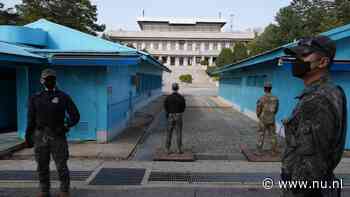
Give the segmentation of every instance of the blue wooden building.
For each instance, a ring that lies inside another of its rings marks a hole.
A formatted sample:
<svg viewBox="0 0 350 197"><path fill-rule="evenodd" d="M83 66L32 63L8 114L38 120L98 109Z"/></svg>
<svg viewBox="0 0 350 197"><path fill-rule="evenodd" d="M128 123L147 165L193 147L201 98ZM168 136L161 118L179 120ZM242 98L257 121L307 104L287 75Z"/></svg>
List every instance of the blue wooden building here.
<svg viewBox="0 0 350 197"><path fill-rule="evenodd" d="M297 101L294 97L298 95L303 89L303 82L299 79L293 77L291 73L291 65L289 61L284 61L285 57L283 50L284 47L290 47L296 44L294 42L275 49L241 61L231 65L227 65L213 72L220 75L219 90L219 96L231 103L236 109L250 117L257 120L255 112L257 99L264 94L263 89L263 85L265 80L271 81L273 86L272 93L280 98L280 108L276 118L277 130L282 136L284 132L281 126L281 120L289 116ZM332 80L343 87L346 93L348 100L350 99L350 25L346 25L323 33L333 39L336 43L337 47L337 51L334 64L332 65L331 72ZM346 149L350 149L350 135L347 134ZM347 118L349 123L350 117ZM347 131L350 131L350 126Z"/></svg>
<svg viewBox="0 0 350 197"><path fill-rule="evenodd" d="M43 69L50 67L57 71L58 87L69 94L78 106L81 114L81 122L68 133L69 140L96 140L100 142L106 142L117 136L126 125L131 113L149 102L161 94L162 76L163 71L170 72L170 70L157 61L148 54L111 42L42 19L33 23L23 26L0 26L0 87L8 91L2 91L0 99L0 128L14 128L18 130L19 136L23 138L27 120L27 101L30 96L41 90L40 79L40 74Z"/></svg>

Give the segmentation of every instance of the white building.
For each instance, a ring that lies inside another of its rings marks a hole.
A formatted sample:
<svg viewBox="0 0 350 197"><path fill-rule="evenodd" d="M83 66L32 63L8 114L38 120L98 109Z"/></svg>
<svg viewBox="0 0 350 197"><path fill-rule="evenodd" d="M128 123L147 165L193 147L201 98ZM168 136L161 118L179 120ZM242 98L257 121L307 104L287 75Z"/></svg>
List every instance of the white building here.
<svg viewBox="0 0 350 197"><path fill-rule="evenodd" d="M174 72L171 74L173 82L180 74L189 74L196 75L198 70L204 71L206 67L215 65L215 61L222 48L233 48L235 43L240 42L246 43L254 38L254 32L223 32L222 29L226 22L224 19L216 18L148 18L142 17L137 19L141 31L111 31L106 34L114 41L120 42L141 50L145 49L161 62L170 68ZM195 81L203 77L197 77L193 76Z"/></svg>

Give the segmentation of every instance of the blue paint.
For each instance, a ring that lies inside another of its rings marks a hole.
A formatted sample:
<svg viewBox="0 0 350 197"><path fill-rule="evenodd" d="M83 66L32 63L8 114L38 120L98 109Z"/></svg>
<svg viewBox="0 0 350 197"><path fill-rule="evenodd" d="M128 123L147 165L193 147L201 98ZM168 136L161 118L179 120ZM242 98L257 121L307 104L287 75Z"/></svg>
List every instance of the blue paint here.
<svg viewBox="0 0 350 197"><path fill-rule="evenodd" d="M139 57L135 56L137 57L116 57L112 59L113 58L97 59L53 59L51 62L52 65L69 66L97 66L116 65L121 65L126 66L138 64L140 60L139 61Z"/></svg>
<svg viewBox="0 0 350 197"><path fill-rule="evenodd" d="M137 50L115 43L84 33L52 22L48 21L44 19L41 19L37 21L30 24L26 25L26 27L42 29L48 33L47 48L52 49L80 51L82 50L89 51L87 50L96 51L105 51L130 52Z"/></svg>
<svg viewBox="0 0 350 197"><path fill-rule="evenodd" d="M18 133L23 139L27 123L28 98L33 95L43 90L40 83L40 74L42 70L48 67L55 69L57 73L58 88L70 95L81 113L81 122L68 133L68 139L76 141L89 140L99 140L106 142L117 136L126 125L131 113L159 92L162 84L162 71L171 71L148 54L114 43L44 20L40 20L27 25L25 29L35 28L40 30L40 38L42 31L46 33L45 48L34 48L32 43L23 43L29 46L20 46L0 42L0 52L0 69L11 68L16 68L16 81L11 83L16 84L17 104L17 115ZM137 88L131 81L132 76L139 76L140 84ZM8 122L0 114L0 121ZM45 41L41 40L35 44L40 43Z"/></svg>
<svg viewBox="0 0 350 197"><path fill-rule="evenodd" d="M242 112L248 112L254 114L256 106L256 102L259 97L263 95L263 89L260 81L258 82L261 76L265 76L264 80L270 80L273 85L272 93L280 99L280 108L276 117L277 123L281 124L281 120L289 117L297 102L296 96L300 94L304 87L302 80L295 78L291 75L291 61L283 61L282 65L278 64L279 59L284 57L283 51L283 47L296 45L293 43L286 45L256 56L231 65L228 65L216 71L221 77L219 89L219 95L229 101L240 107ZM339 85L343 87L349 101L350 95L350 28L350 24L324 33L323 34L331 37L337 43L337 48L336 59L331 68L332 79ZM347 135L346 145L346 149L350 149L350 135ZM350 117L348 117L348 122L350 121ZM349 106L347 106L349 114ZM350 130L348 127L348 133Z"/></svg>
<svg viewBox="0 0 350 197"><path fill-rule="evenodd" d="M10 43L27 45L32 46L42 47L46 47L47 43L47 32L44 31L40 29L36 29L20 26L16 26L0 25L0 41Z"/></svg>

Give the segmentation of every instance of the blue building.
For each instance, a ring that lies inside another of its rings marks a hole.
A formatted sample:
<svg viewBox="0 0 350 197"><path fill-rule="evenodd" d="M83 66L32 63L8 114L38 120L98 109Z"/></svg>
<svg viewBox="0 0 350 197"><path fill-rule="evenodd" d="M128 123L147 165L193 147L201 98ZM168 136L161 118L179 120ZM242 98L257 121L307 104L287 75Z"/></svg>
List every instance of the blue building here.
<svg viewBox="0 0 350 197"><path fill-rule="evenodd" d="M273 86L272 93L280 98L280 108L276 118L277 132L283 135L284 131L281 127L281 120L289 116L297 101L294 97L298 95L303 90L303 83L300 79L294 78L291 74L291 64L286 59L283 50L284 47L290 47L296 44L294 42L275 49L241 61L231 65L227 65L211 73L220 75L219 90L219 96L232 104L234 108L252 118L257 120L255 111L257 99L264 94L263 89L263 85L265 80L271 81ZM333 81L344 88L348 99L350 98L350 25L340 27L336 28L322 34L330 37L336 42L337 50L335 61L331 69L331 74ZM348 133L346 142L346 149L350 149L350 136ZM350 119L348 116L348 123ZM350 131L348 127L348 132Z"/></svg>
<svg viewBox="0 0 350 197"><path fill-rule="evenodd" d="M100 142L107 142L117 136L126 125L131 113L157 97L161 95L162 77L163 71L169 72L171 71L146 53L111 42L42 19L24 26L0 26L0 87L2 91L0 99L0 129L13 128L17 129L19 136L23 138L27 121L27 103L30 96L41 90L40 79L40 74L43 69L49 67L57 70L58 87L69 94L78 106L81 114L81 121L68 135L69 140L96 140Z"/></svg>

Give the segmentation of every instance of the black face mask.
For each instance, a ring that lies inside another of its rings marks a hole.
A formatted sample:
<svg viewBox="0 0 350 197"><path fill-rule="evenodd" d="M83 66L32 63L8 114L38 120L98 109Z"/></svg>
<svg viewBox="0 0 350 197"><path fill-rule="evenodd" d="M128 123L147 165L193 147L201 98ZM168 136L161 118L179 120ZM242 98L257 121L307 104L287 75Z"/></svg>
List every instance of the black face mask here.
<svg viewBox="0 0 350 197"><path fill-rule="evenodd" d="M292 63L292 73L294 77L302 78L306 73L311 71L311 62L306 62L300 59L296 59L296 61Z"/></svg>
<svg viewBox="0 0 350 197"><path fill-rule="evenodd" d="M49 90L51 90L55 88L56 86L56 79L54 78L49 77L45 79L44 78L44 82L43 85Z"/></svg>

